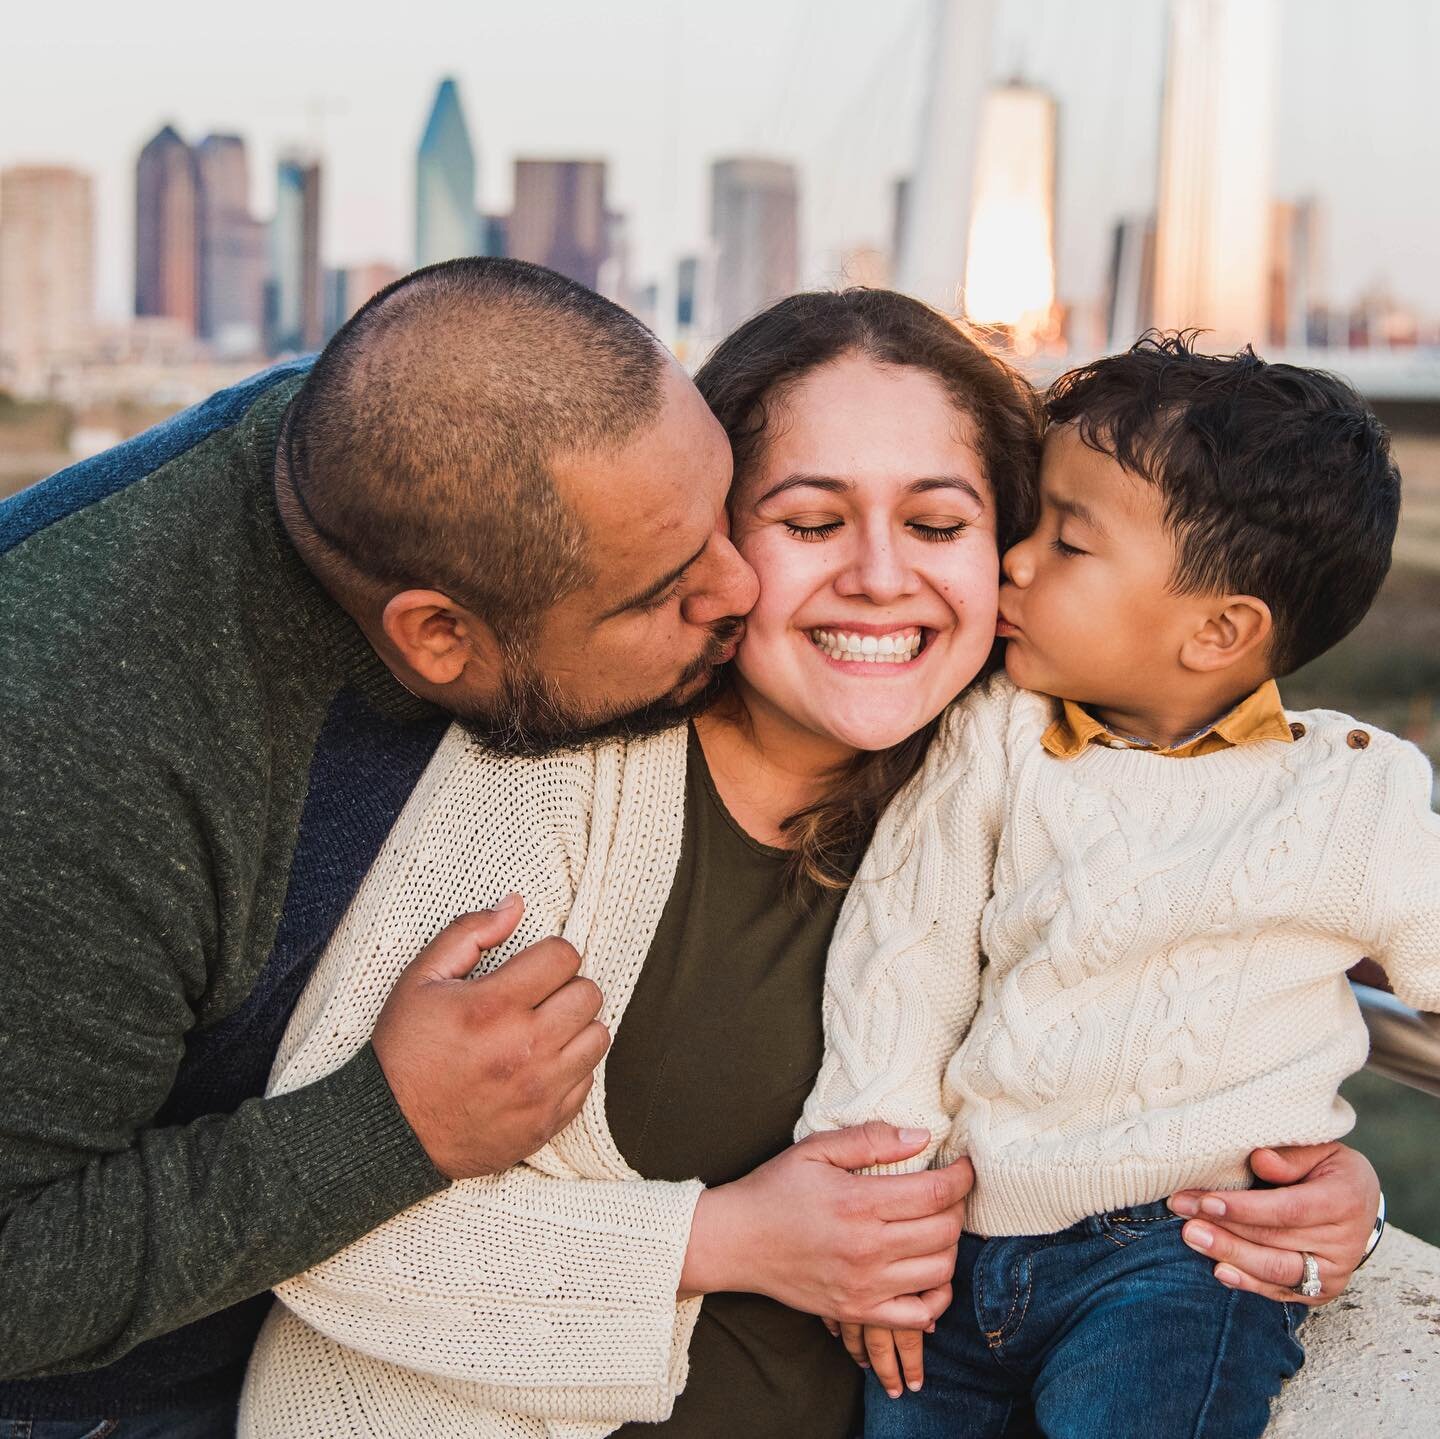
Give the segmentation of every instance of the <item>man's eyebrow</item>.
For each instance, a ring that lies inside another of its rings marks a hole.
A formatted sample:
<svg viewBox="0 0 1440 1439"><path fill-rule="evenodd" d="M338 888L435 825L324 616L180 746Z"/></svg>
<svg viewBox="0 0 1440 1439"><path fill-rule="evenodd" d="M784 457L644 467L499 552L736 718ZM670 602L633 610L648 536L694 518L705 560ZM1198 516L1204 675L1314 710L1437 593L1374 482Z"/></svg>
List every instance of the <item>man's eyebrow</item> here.
<svg viewBox="0 0 1440 1439"><path fill-rule="evenodd" d="M710 544L709 536L694 554L642 590L601 615L602 620L614 617L626 611L641 607L654 600L684 575L701 557Z"/></svg>
<svg viewBox="0 0 1440 1439"><path fill-rule="evenodd" d="M855 489L854 482L829 476L806 474L793 474L764 492L755 502L757 507L793 488L808 487L831 493L849 493ZM906 486L909 493L924 493L942 489L958 489L966 493L983 509L984 501L976 486L964 477L956 475L943 475L918 479Z"/></svg>

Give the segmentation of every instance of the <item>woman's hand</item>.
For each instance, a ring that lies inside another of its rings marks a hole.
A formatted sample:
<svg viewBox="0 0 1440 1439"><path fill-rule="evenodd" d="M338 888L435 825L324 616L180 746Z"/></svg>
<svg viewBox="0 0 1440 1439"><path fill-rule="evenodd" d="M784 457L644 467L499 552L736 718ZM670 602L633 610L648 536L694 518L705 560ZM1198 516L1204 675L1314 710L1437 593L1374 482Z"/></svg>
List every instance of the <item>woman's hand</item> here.
<svg viewBox="0 0 1440 1439"><path fill-rule="evenodd" d="M1339 1296L1363 1256L1378 1212L1380 1181L1367 1158L1341 1143L1254 1150L1249 1159L1255 1175L1282 1188L1218 1192L1186 1191L1172 1195L1168 1205L1177 1214L1196 1217L1182 1229L1184 1239L1194 1250L1217 1261L1214 1274L1222 1284L1293 1304L1320 1305ZM1302 1251L1316 1257L1323 1289L1319 1298L1307 1299L1292 1289L1303 1277Z"/></svg>
<svg viewBox="0 0 1440 1439"><path fill-rule="evenodd" d="M943 1169L896 1175L861 1175L850 1171L900 1161L918 1154L929 1140L927 1132L871 1123L860 1127L812 1135L738 1181L705 1192L698 1203L679 1289L681 1297L723 1290L762 1293L794 1309L853 1323L924 1331L945 1308L973 1170L965 1159Z"/></svg>

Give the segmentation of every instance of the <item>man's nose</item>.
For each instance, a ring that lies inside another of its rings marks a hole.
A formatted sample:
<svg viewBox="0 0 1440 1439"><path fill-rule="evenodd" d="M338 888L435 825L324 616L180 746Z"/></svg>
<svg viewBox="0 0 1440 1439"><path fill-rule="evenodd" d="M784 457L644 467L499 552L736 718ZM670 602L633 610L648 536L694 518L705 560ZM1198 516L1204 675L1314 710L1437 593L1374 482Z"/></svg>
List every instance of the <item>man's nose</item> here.
<svg viewBox="0 0 1440 1439"><path fill-rule="evenodd" d="M688 622L697 625L710 625L722 619L747 614L758 598L759 586L756 574L731 542L725 529L717 530L702 560L705 570L702 582L690 592L682 603L682 614Z"/></svg>

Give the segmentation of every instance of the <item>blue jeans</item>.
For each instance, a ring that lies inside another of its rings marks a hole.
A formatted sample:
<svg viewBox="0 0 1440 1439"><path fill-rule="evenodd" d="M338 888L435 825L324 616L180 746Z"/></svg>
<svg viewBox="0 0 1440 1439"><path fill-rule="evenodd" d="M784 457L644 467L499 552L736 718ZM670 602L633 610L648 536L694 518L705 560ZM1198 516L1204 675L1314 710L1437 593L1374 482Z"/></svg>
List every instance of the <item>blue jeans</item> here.
<svg viewBox="0 0 1440 1439"><path fill-rule="evenodd" d="M0 1419L0 1439L234 1439L237 1422L237 1395L231 1394L219 1399L126 1417L102 1417L83 1420L35 1419Z"/></svg>
<svg viewBox="0 0 1440 1439"><path fill-rule="evenodd" d="M891 1401L873 1375L867 1376L865 1439L981 1439L1040 1434L1050 1439L1250 1439L1263 1433L1273 1397L1304 1360L1295 1334L1305 1309L1227 1288L1214 1279L1209 1261L1189 1249L1179 1236L1182 1221L1159 1202L1086 1219L1055 1235L983 1239L967 1234L960 1241L952 1304L925 1342L923 1389Z"/></svg>

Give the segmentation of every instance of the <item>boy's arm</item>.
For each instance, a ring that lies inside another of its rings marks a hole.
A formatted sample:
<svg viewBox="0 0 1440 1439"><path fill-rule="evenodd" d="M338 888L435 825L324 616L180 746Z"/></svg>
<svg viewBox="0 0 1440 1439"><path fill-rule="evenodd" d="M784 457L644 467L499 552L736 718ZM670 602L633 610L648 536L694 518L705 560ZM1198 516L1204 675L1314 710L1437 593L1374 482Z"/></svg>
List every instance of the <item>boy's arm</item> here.
<svg viewBox="0 0 1440 1439"><path fill-rule="evenodd" d="M878 1120L904 1127L929 1129L932 1138L925 1152L898 1168L923 1168L948 1135L952 1116L942 1096L942 1077L974 1014L978 995L981 917L989 893L1003 805L1005 723L1014 692L1002 678L976 691L948 715L920 773L882 816L842 911L829 954L823 1009L826 1051L815 1088L807 1102L796 1136Z"/></svg>
<svg viewBox="0 0 1440 1439"><path fill-rule="evenodd" d="M1386 902L1376 905L1377 919L1372 957L1386 973L1394 993L1405 1003L1426 1013L1440 1013L1440 817L1430 807L1433 779L1429 763L1409 744L1396 746L1399 752L1388 774L1383 809L1388 822L1382 826L1371 884Z"/></svg>

